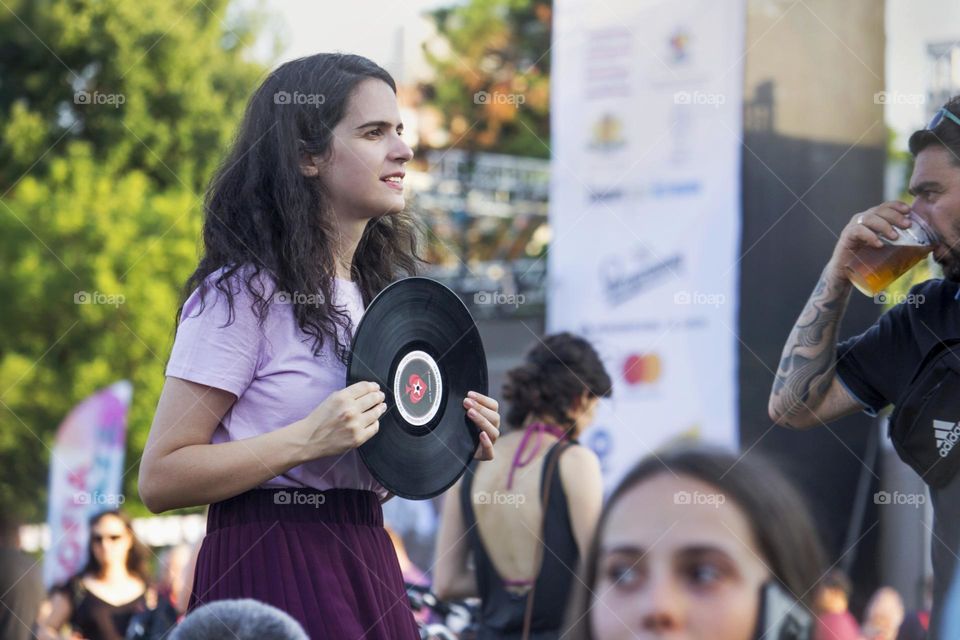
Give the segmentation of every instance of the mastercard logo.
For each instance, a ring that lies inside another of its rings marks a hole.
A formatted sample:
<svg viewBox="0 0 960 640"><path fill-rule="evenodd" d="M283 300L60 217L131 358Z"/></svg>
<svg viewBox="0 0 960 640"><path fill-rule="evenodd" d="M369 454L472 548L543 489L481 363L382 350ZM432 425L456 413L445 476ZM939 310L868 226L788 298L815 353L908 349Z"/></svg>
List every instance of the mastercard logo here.
<svg viewBox="0 0 960 640"><path fill-rule="evenodd" d="M623 365L622 375L624 380L630 385L649 384L657 381L661 377L662 365L659 355L652 353L646 354L633 354L626 358Z"/></svg>

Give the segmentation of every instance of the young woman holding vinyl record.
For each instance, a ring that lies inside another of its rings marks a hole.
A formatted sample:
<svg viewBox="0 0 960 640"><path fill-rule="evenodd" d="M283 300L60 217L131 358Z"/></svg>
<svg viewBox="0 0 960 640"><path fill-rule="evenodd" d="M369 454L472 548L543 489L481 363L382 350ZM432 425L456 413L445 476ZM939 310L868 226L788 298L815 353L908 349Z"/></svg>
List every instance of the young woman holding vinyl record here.
<svg viewBox="0 0 960 640"><path fill-rule="evenodd" d="M356 448L377 433L386 395L374 382L359 382L343 388L352 333L371 299L390 282L417 270L412 220L404 213L403 174L413 152L403 139L395 83L387 72L362 56L320 54L286 63L272 72L250 98L236 141L206 194L202 260L187 282L166 379L140 468L140 496L152 512L209 504L207 532L199 554L190 608L219 599L254 598L286 611L304 626L311 638L418 638L395 553L382 523L381 501L389 497L359 459ZM500 421L496 400L471 392L463 401L464 411L481 432L477 459L491 459Z"/></svg>

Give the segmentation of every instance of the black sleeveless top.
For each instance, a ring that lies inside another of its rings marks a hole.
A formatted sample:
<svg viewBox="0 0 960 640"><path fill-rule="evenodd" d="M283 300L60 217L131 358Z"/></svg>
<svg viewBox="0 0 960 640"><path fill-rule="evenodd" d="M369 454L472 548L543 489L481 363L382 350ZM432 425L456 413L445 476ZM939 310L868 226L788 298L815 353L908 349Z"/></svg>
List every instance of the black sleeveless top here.
<svg viewBox="0 0 960 640"><path fill-rule="evenodd" d="M142 594L130 602L116 606L102 600L84 587L79 576L75 577L56 590L65 594L70 600L73 606L70 623L74 630L89 640L123 640L132 616L147 609L145 594Z"/></svg>
<svg viewBox="0 0 960 640"><path fill-rule="evenodd" d="M543 505L544 520L541 538L545 543L541 567L535 579L535 585L530 638L537 640L557 640L567 609L567 603L579 559L579 551L573 533L566 496L563 488L558 461L554 468L548 505ZM516 594L508 591L487 554L479 533L472 504L471 490L476 461L473 461L461 487L460 499L476 568L476 577L480 596L482 600L478 640L522 638L528 594ZM565 449L576 442L561 441L553 445L544 458L541 476L540 497L542 501L547 471L553 458L560 456Z"/></svg>

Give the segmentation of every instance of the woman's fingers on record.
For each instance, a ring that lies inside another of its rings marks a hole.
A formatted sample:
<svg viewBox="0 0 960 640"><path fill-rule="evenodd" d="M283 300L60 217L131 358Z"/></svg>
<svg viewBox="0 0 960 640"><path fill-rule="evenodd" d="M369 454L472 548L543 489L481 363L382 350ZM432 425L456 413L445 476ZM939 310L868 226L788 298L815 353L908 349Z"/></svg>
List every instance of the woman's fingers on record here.
<svg viewBox="0 0 960 640"><path fill-rule="evenodd" d="M360 398L372 392L379 391L380 387L378 383L370 381L361 381L351 385L346 388L352 398Z"/></svg>
<svg viewBox="0 0 960 640"><path fill-rule="evenodd" d="M500 416L496 411L480 405L468 398L464 402L464 406L467 410L469 416L474 420L477 416L485 418L488 423L496 429L499 429L500 421ZM499 434L499 430L492 434L494 442Z"/></svg>
<svg viewBox="0 0 960 640"><path fill-rule="evenodd" d="M363 420L364 426L369 426L378 420L386 412L387 408L383 392L378 391L370 393L363 397L357 400L358 404Z"/></svg>
<svg viewBox="0 0 960 640"><path fill-rule="evenodd" d="M494 444L486 432L481 432L479 445L475 456L478 460L485 461L494 460Z"/></svg>
<svg viewBox="0 0 960 640"><path fill-rule="evenodd" d="M381 391L372 391L356 399L357 406L361 412L366 412L375 408L385 400L385 394Z"/></svg>
<svg viewBox="0 0 960 640"><path fill-rule="evenodd" d="M495 412L499 411L499 402L493 398L471 390L467 395L467 399L472 400L489 409Z"/></svg>
<svg viewBox="0 0 960 640"><path fill-rule="evenodd" d="M493 445L499 435L499 429L495 426L485 417L477 412L476 409L472 409L468 412L468 416L474 422L481 431L480 438L480 446L476 455L479 459L486 460L492 459L492 451Z"/></svg>

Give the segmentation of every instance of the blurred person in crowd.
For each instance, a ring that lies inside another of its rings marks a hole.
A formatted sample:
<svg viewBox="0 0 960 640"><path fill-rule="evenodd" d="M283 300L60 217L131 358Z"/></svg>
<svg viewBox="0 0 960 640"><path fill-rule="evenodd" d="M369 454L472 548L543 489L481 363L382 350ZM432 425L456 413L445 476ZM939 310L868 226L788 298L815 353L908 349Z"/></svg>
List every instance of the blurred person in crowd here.
<svg viewBox="0 0 960 640"><path fill-rule="evenodd" d="M424 587L430 587L430 578L412 562L408 554L405 545L401 536L389 526L384 526L396 551L401 573L404 583ZM413 612L415 619L419 622L427 622L430 617L430 612L425 609Z"/></svg>
<svg viewBox="0 0 960 640"><path fill-rule="evenodd" d="M147 565L149 550L135 537L129 517L125 513L116 510L99 513L91 518L89 525L88 559L83 569L65 583L54 588L51 597L51 611L41 623L40 638L46 640L57 638L61 627L69 623L74 632L89 640L123 640L133 615L146 611L150 600L155 601L155 593L149 590L149 575Z"/></svg>
<svg viewBox="0 0 960 640"><path fill-rule="evenodd" d="M197 560L202 542L198 541L189 546L189 553L187 561L183 568L182 574L179 580L175 582L175 589L172 595L172 600L178 612L178 616L182 616L186 613L191 595L195 574Z"/></svg>
<svg viewBox="0 0 960 640"><path fill-rule="evenodd" d="M156 605L146 611L135 614L128 627L126 640L151 640L165 638L167 633L176 623L186 608L186 603L182 601L183 595L188 592L184 583L187 566L191 562L192 549L189 545L179 544L166 550L159 556L156 585Z"/></svg>
<svg viewBox="0 0 960 640"><path fill-rule="evenodd" d="M19 522L9 513L0 513L0 637L4 640L24 640L35 637L34 630L45 595L39 562L20 549Z"/></svg>
<svg viewBox="0 0 960 640"><path fill-rule="evenodd" d="M862 410L873 416L892 403L903 409L905 401L934 390L910 388L914 380L929 380L917 375L920 365L933 366L950 341L960 337L960 95L940 108L927 128L913 133L908 144L915 163L908 190L916 197L911 205L898 201L886 202L853 216L840 235L832 255L787 340L769 399L769 417L779 424L798 429L812 428ZM858 253L885 247L883 239L892 240L919 224L907 217L912 211L935 235L932 257L943 268L943 279L932 279L914 287L901 303L884 313L866 332L838 343L839 328L853 287L853 267L863 263ZM935 583L931 627L932 637L938 638L940 606L960 562L960 450L950 443L960 428L957 424L936 425L932 419L910 440L911 454L900 458L944 479L929 486L934 515L931 555ZM900 448L907 440L893 439Z"/></svg>
<svg viewBox="0 0 960 640"><path fill-rule="evenodd" d="M177 610L185 610L186 604L179 601L185 591L184 584L193 549L189 544L179 544L168 549L161 554L159 561L157 585L158 602L166 601Z"/></svg>
<svg viewBox="0 0 960 640"><path fill-rule="evenodd" d="M585 339L566 333L548 336L525 355L524 363L508 372L502 395L510 406L506 419L512 429L499 443L500 456L492 462L473 466L445 500L438 538L435 591L440 599L460 599L478 594L482 601L480 638L558 638L571 585L575 581L577 565L588 545L602 505L602 481L598 458L591 450L578 444L577 438L592 421L599 398L611 396L611 380L595 350ZM472 553L475 570L467 565Z"/></svg>
<svg viewBox="0 0 960 640"><path fill-rule="evenodd" d="M905 613L904 605L901 597L897 591L890 587L881 587L872 596L865 610L863 624L863 636L865 640L896 640L899 629L903 621Z"/></svg>
<svg viewBox="0 0 960 640"><path fill-rule="evenodd" d="M852 593L852 585L850 580L844 572L835 569L830 571L821 581L817 591L817 627L814 640L861 640L861 635L858 623L855 618L849 611L849 599Z"/></svg>
<svg viewBox="0 0 960 640"><path fill-rule="evenodd" d="M905 616L898 633L897 640L925 640L929 629L930 615L930 609L932 598L932 579L928 576L923 583L923 603L921 609L908 611Z"/></svg>
<svg viewBox="0 0 960 640"><path fill-rule="evenodd" d="M232 640L305 640L309 638L300 624L288 614L276 608L253 599L238 599L236 600L222 600L196 608L178 625L170 636L170 640L208 640L222 638Z"/></svg>
<svg viewBox="0 0 960 640"><path fill-rule="evenodd" d="M817 532L803 501L791 484L755 451L743 456L700 446L682 446L647 457L626 474L607 500L571 602L567 640L638 640L673 637L695 640L748 640L785 637L809 640L813 631L813 594L825 563Z"/></svg>
<svg viewBox="0 0 960 640"><path fill-rule="evenodd" d="M199 552L189 609L220 599L255 598L288 612L315 638L415 639L418 633L405 593L397 558L383 525L380 502L390 497L361 461L356 449L379 431L379 420L389 408L378 383L365 381L343 388L352 337L365 308L384 287L419 268L414 221L404 210L403 175L413 153L404 138L394 79L383 68L362 56L339 54L319 54L287 62L272 71L251 96L233 146L210 184L205 200L201 260L185 285L165 381L140 468L140 495L151 512L208 504L207 533ZM461 401L466 420L480 431L477 458L492 459L500 421L496 400L470 390Z"/></svg>

